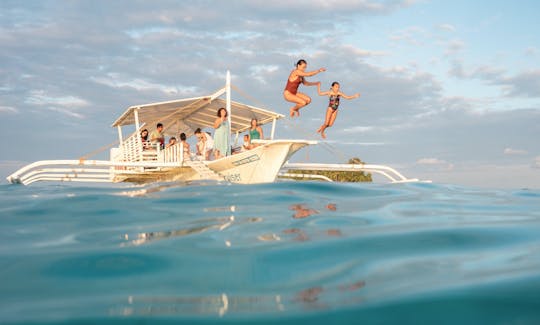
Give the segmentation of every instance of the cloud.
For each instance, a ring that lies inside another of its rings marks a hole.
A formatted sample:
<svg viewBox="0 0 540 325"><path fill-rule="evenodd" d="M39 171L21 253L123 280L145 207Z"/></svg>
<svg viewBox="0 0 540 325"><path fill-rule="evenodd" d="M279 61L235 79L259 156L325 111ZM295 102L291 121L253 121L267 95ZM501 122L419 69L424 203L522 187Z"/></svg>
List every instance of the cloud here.
<svg viewBox="0 0 540 325"><path fill-rule="evenodd" d="M6 113L19 113L19 110L13 107L9 106L0 106L0 114L1 112Z"/></svg>
<svg viewBox="0 0 540 325"><path fill-rule="evenodd" d="M450 24L441 24L437 26L437 27L441 30L449 32L454 32L456 31L456 27Z"/></svg>
<svg viewBox="0 0 540 325"><path fill-rule="evenodd" d="M309 70L325 66L328 71L307 79L322 82L325 89L334 81L339 81L345 94L361 92L361 98L342 101L335 126L328 133L332 145L347 152L347 156L362 156L376 163L406 162L436 172L463 161L494 161L501 158L501 136L507 145L519 143L519 150L537 154L540 119L538 106L520 110L505 97L481 97L483 91L446 97L446 78L436 75L446 60L439 52L461 55L466 50L473 58L478 47L468 47L476 35L457 34L462 30L451 24L413 26L391 33L389 42L385 29L376 29L368 36L362 28L374 22L373 15L386 15L415 3L410 1L259 1L167 2L148 3L143 1L88 2L6 2L0 14L0 92L2 129L8 134L18 131L22 122L27 130L45 130L52 137L71 134L87 142L88 148L81 148L77 141L73 148L50 146L35 135L44 132L23 132L20 142L34 144L35 151L17 151L15 146L2 146L2 152L9 157L34 159L44 155L67 157L89 151L116 138L116 130L108 127L126 106L203 95L223 87L225 70L231 69L234 85L253 98L246 98L233 90L233 99L287 114L290 106L281 97L286 78L297 59L306 58ZM534 79L520 78L503 65L472 65L453 56L453 74L460 78L479 80L513 97L535 93L535 88L526 88ZM313 101L290 126L282 122L277 125L277 137L317 137L316 130L322 122L329 99L317 95L314 87L301 86L300 90L310 95ZM66 120L50 118L45 128L42 114L32 114L41 111L69 116ZM393 52L392 47L397 44L402 49L411 44L425 46L418 52ZM495 113L496 101L508 107L508 112ZM439 64L424 68L433 55ZM316 158L335 160L335 156L326 153ZM414 55L420 63L406 63ZM403 21L405 27L420 20Z"/></svg>
<svg viewBox="0 0 540 325"><path fill-rule="evenodd" d="M540 69L538 70L533 70L520 73L512 77L501 78L494 82L504 86L505 90L506 96L513 97L519 97L540 98Z"/></svg>
<svg viewBox="0 0 540 325"><path fill-rule="evenodd" d="M137 91L155 91L170 95L190 96L200 91L197 87L183 87L167 85L156 83L140 78L130 79L119 74L115 73L110 73L102 77L90 77L91 80L99 84L105 85L112 88L131 88Z"/></svg>
<svg viewBox="0 0 540 325"><path fill-rule="evenodd" d="M429 35L426 30L418 26L411 26L404 29L398 30L392 33L389 38L391 41L398 42L402 42L407 43L411 45L418 46L424 44L424 39Z"/></svg>
<svg viewBox="0 0 540 325"><path fill-rule="evenodd" d="M504 154L507 155L525 155L529 153L525 150L509 148L505 148L504 150Z"/></svg>
<svg viewBox="0 0 540 325"><path fill-rule="evenodd" d="M446 43L446 48L445 55L449 56L454 55L458 53L464 49L466 45L465 42L459 39L454 39L447 42Z"/></svg>
<svg viewBox="0 0 540 325"><path fill-rule="evenodd" d="M268 81L269 83L267 76L275 74L278 70L279 72L279 67L276 65L264 65L258 64L260 65L255 65L250 67L249 69L251 72L251 77L256 80L257 80L262 84L268 84Z"/></svg>
<svg viewBox="0 0 540 325"><path fill-rule="evenodd" d="M534 47L528 47L524 52L526 56L528 56L532 57L537 56L540 52L538 48Z"/></svg>
<svg viewBox="0 0 540 325"><path fill-rule="evenodd" d="M418 164L425 165L435 165L446 164L447 162L443 160L441 160L437 158L420 158L422 159L418 159L416 163Z"/></svg>
<svg viewBox="0 0 540 325"><path fill-rule="evenodd" d="M384 51L369 50L358 48L352 45L347 44L339 46L334 45L332 40L327 40L330 41L326 43L330 49L335 52L341 52L344 56L359 57L376 57L385 56L389 54Z"/></svg>
<svg viewBox="0 0 540 325"><path fill-rule="evenodd" d="M534 168L540 169L540 156L536 156L534 160L532 166Z"/></svg>
<svg viewBox="0 0 540 325"><path fill-rule="evenodd" d="M448 170L452 170L454 167L454 165L444 160L436 158L421 158L416 161L417 166L418 165L423 165L432 166L438 168L442 168Z"/></svg>
<svg viewBox="0 0 540 325"><path fill-rule="evenodd" d="M500 86L503 92L506 97L536 98L540 98L540 69L534 69L518 73L513 76L508 76L508 70L494 66L485 65L481 65L474 67L465 67L461 60L456 59L452 61L449 75L461 79L475 79L484 81L489 85Z"/></svg>
<svg viewBox="0 0 540 325"><path fill-rule="evenodd" d="M461 60L456 59L451 62L451 68L449 72L450 75L461 79L478 79L483 80L491 84L496 84L500 82L506 73L506 70L493 66L485 65L481 65L474 67L465 67Z"/></svg>
<svg viewBox="0 0 540 325"><path fill-rule="evenodd" d="M68 116L77 118L81 119L85 116L75 111L88 106L89 106L89 102L83 99L73 96L69 95L65 96L52 96L48 94L45 90L31 90L29 96L23 101L26 103L38 107L42 107L48 110L55 112L61 113Z"/></svg>
<svg viewBox="0 0 540 325"><path fill-rule="evenodd" d="M272 10L280 10L289 12L299 10L310 12L314 11L318 12L322 11L327 12L330 10L340 12L348 12L355 11L362 14L384 14L389 13L397 9L410 6L418 2L413 0L391 1L385 2L366 0L361 1L339 0L330 1L324 0L299 0L295 1L281 0L275 0L270 2L263 0L248 1L251 6L259 8L262 7Z"/></svg>
<svg viewBox="0 0 540 325"><path fill-rule="evenodd" d="M347 133L365 133L375 131L377 128L373 126L354 126L352 127L344 128L343 127L342 132Z"/></svg>

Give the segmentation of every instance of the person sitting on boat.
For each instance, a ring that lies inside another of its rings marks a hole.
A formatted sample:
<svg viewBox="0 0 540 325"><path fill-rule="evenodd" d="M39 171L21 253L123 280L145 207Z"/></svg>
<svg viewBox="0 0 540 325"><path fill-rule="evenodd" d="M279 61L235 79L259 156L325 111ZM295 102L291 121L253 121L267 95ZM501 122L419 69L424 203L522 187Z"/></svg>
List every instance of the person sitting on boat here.
<svg viewBox="0 0 540 325"><path fill-rule="evenodd" d="M166 148L168 148L176 144L177 142L177 141L176 137L171 137L169 140L168 145L167 143Z"/></svg>
<svg viewBox="0 0 540 325"><path fill-rule="evenodd" d="M214 152L215 160L230 155L229 134L230 130L229 123L227 119L228 113L226 109L222 107L218 109L217 113L217 117L214 123L215 132L214 139Z"/></svg>
<svg viewBox="0 0 540 325"><path fill-rule="evenodd" d="M253 148L251 143L250 142L250 138L249 134L245 134L243 138L243 144L241 148L241 152L243 152L249 150Z"/></svg>
<svg viewBox="0 0 540 325"><path fill-rule="evenodd" d="M254 140L262 139L264 138L262 129L258 124L258 120L254 117L251 121L251 125L249 130L249 134L250 144L252 148L257 146L256 144L252 144L251 141Z"/></svg>
<svg viewBox="0 0 540 325"><path fill-rule="evenodd" d="M327 70L325 68L321 68L310 72L306 72L307 62L302 59L297 62L295 70L292 70L287 80L286 86L284 90L284 99L295 104L290 110L290 117L299 116L299 109L307 105L311 102L311 98L307 95L297 91L300 83L306 86L314 86L320 83L318 82L310 82L306 81L304 77L312 76Z"/></svg>
<svg viewBox="0 0 540 325"><path fill-rule="evenodd" d="M195 132L195 136L196 134L198 140L197 145L197 155L203 156L205 160L210 160L211 154L214 147L214 143L213 139L210 134L206 133L207 132L202 132L200 128L197 128Z"/></svg>
<svg viewBox="0 0 540 325"><path fill-rule="evenodd" d="M161 149L164 149L165 143L165 138L163 132L163 125L162 123L158 123L156 127L156 130L151 133L150 140L155 146L159 145Z"/></svg>
<svg viewBox="0 0 540 325"><path fill-rule="evenodd" d="M151 148L151 144L148 139L148 131L147 129L143 129L140 134L141 136L141 140L143 148L143 150L150 150Z"/></svg>
<svg viewBox="0 0 540 325"><path fill-rule="evenodd" d="M180 136L180 142L183 147L183 154L184 160L187 160L190 156L190 146L187 142L186 140L187 138L185 133L181 133Z"/></svg>

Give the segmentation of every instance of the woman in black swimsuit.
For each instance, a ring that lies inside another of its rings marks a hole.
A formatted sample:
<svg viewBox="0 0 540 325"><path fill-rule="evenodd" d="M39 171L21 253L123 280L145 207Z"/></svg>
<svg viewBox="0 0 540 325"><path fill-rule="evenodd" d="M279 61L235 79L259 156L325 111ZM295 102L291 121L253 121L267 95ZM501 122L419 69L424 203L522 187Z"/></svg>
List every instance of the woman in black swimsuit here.
<svg viewBox="0 0 540 325"><path fill-rule="evenodd" d="M321 92L319 83L318 88L318 94L321 96L329 96L329 102L327 110L324 124L316 131L321 134L322 138L327 138L324 132L326 128L332 126L337 116L337 112L338 110L340 97L347 99L351 99L358 98L361 94L357 93L351 96L346 95L339 90L340 86L338 82L333 82L329 91Z"/></svg>

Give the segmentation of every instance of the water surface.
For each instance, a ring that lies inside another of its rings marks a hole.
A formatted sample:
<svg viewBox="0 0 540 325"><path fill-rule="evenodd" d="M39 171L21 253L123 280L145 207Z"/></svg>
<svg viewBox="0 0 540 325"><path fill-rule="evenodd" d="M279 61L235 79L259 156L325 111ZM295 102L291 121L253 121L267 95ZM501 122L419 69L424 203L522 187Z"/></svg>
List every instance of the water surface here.
<svg viewBox="0 0 540 325"><path fill-rule="evenodd" d="M345 184L310 182L281 182L261 185L240 185L205 183L178 184L166 183L143 186L95 186L36 184L30 186L0 185L0 319L6 323L128 323L141 321L171 323L288 323L309 322L313 324L344 323L435 323L540 324L540 190L490 190L431 184Z"/></svg>

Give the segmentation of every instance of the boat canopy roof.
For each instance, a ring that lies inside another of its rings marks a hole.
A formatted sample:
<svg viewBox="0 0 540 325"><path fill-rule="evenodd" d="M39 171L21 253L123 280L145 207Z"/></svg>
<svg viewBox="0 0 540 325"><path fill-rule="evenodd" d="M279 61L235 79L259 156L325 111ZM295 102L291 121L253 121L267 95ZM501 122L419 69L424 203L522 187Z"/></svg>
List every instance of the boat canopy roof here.
<svg viewBox="0 0 540 325"><path fill-rule="evenodd" d="M189 136L198 128L212 128L219 108L226 107L226 100L218 98L224 91L218 91L214 95L147 104L130 106L112 125L112 127L130 125L135 125L135 111L137 111L139 120L141 127L143 124L149 129L153 129L158 122L164 124L164 133L167 135L176 135L181 132L185 133ZM273 121L272 120L284 117L284 115L260 108L237 102L231 100L231 132L233 133L245 131L249 129L252 118L256 118L260 126Z"/></svg>

